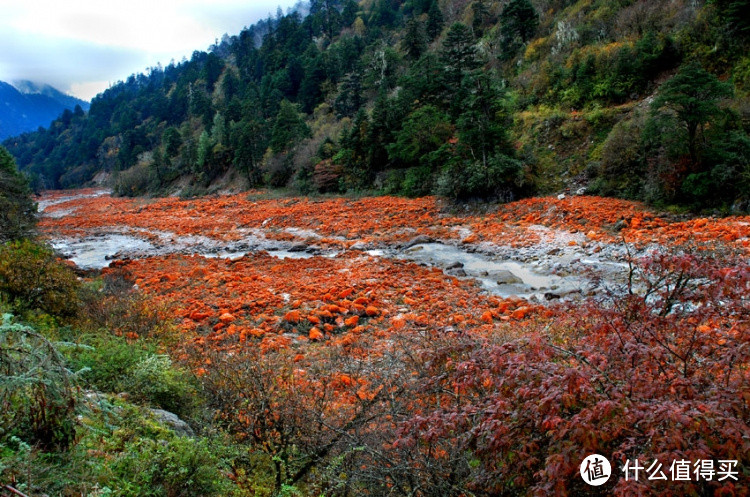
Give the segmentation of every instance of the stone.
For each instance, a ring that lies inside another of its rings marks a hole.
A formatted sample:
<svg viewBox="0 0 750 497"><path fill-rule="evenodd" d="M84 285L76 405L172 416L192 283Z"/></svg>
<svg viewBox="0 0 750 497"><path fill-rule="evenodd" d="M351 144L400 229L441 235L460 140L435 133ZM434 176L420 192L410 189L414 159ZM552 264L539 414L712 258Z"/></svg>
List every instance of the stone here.
<svg viewBox="0 0 750 497"><path fill-rule="evenodd" d="M426 235L418 235L410 240L404 244L403 248L407 249L420 244L430 243L434 240L432 238Z"/></svg>
<svg viewBox="0 0 750 497"><path fill-rule="evenodd" d="M495 279L498 285L506 285L523 283L522 279L517 276L510 271L506 270L500 270L496 271L491 271L490 276Z"/></svg>
<svg viewBox="0 0 750 497"><path fill-rule="evenodd" d="M195 437L195 434L192 428L175 414L161 409L150 408L149 410L158 422L167 426L174 431L176 435L184 437Z"/></svg>

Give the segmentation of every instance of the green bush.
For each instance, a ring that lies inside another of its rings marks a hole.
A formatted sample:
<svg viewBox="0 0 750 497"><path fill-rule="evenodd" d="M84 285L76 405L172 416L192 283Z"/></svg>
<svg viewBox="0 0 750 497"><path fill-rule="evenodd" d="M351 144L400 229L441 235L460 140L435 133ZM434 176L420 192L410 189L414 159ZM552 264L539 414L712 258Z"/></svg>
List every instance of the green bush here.
<svg viewBox="0 0 750 497"><path fill-rule="evenodd" d="M0 324L0 443L5 444L13 437L30 445L50 449L65 449L73 442L75 435L74 411L77 399L76 376L67 369L62 356L53 344L31 327L13 323L13 316L5 313Z"/></svg>
<svg viewBox="0 0 750 497"><path fill-rule="evenodd" d="M180 415L188 414L195 404L196 389L188 372L176 367L167 355L159 355L149 354L131 366L127 372L127 378L123 382L124 389L129 392L132 399L152 405Z"/></svg>
<svg viewBox="0 0 750 497"><path fill-rule="evenodd" d="M138 437L126 443L121 453L111 466L113 477L106 485L113 490L111 495L126 497L159 496L197 497L228 494L230 483L221 472L221 461L214 446L209 441L180 437L158 440Z"/></svg>
<svg viewBox="0 0 750 497"><path fill-rule="evenodd" d="M0 249L0 296L16 308L22 310L38 309L56 317L70 317L76 314L79 307L78 291L80 286L76 277L70 268L57 260L51 250L39 244L26 240L5 243Z"/></svg>
<svg viewBox="0 0 750 497"><path fill-rule="evenodd" d="M485 164L478 161L454 161L443 168L437 182L438 193L457 199L466 199L476 197L498 197L504 199L512 198L514 192L518 187L522 166L519 160L500 154L487 159Z"/></svg>
<svg viewBox="0 0 750 497"><path fill-rule="evenodd" d="M164 409L180 416L190 415L196 406L197 390L193 376L188 372L174 365L168 356L155 353L156 346L144 340L133 341L113 334L107 330L101 330L77 337L78 346L67 353L67 359L71 368L87 371L81 377L81 382L89 389L112 394L126 393L129 399L136 403Z"/></svg>
<svg viewBox="0 0 750 497"><path fill-rule="evenodd" d="M102 392L111 393L125 392L130 372L138 362L148 357L149 351L146 347L129 342L125 338L116 336L105 330L99 333L85 334L75 338L81 346L68 352L67 357L70 367L74 369L85 369L86 373L82 375L81 380L85 382L86 387Z"/></svg>

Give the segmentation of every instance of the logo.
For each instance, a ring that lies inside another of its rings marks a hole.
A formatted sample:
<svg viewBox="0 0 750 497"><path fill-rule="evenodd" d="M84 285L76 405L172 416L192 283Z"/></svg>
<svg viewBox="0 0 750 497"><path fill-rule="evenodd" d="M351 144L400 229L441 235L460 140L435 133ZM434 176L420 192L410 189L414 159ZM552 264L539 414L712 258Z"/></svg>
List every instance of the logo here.
<svg viewBox="0 0 750 497"><path fill-rule="evenodd" d="M598 486L607 482L611 475L611 466L608 460L603 456L596 454L592 454L585 458L581 464L580 469L581 476L586 483L593 486Z"/></svg>

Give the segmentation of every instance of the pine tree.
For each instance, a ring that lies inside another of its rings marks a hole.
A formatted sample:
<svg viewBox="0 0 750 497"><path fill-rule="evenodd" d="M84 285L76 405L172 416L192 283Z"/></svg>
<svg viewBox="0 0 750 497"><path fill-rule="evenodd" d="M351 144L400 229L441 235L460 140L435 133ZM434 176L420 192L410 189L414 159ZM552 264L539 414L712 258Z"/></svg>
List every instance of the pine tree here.
<svg viewBox="0 0 750 497"><path fill-rule="evenodd" d="M282 101L271 132L270 148L277 153L289 150L293 147L303 138L309 136L310 130L296 106L287 100Z"/></svg>
<svg viewBox="0 0 750 497"><path fill-rule="evenodd" d="M427 34L424 25L417 19L413 17L406 22L406 31L402 43L402 47L410 59L416 60L422 55L427 48Z"/></svg>
<svg viewBox="0 0 750 497"><path fill-rule="evenodd" d="M721 113L718 103L721 98L731 96L732 92L731 86L718 80L715 76L707 72L698 63L694 62L683 66L676 75L661 86L659 94L652 103L652 109L656 111L667 108L674 112L684 127L688 150L691 161L694 165L698 163L698 135L703 129L704 125Z"/></svg>
<svg viewBox="0 0 750 497"><path fill-rule="evenodd" d="M471 6L473 13L472 28L477 37L481 37L483 34L484 27L489 20L490 14L488 7L485 0L476 0Z"/></svg>
<svg viewBox="0 0 750 497"><path fill-rule="evenodd" d="M17 169L14 159L4 147L0 146L0 243L28 237L32 235L36 222L36 205L31 198L31 193L26 180Z"/></svg>
<svg viewBox="0 0 750 497"><path fill-rule="evenodd" d="M443 28L444 22L443 14L438 5L437 0L433 0L428 10L427 31L430 41L435 39L441 32Z"/></svg>
<svg viewBox="0 0 750 497"><path fill-rule="evenodd" d="M539 23L539 19L538 14L529 0L511 0L503 10L500 16L500 26L501 42L503 46L503 54L502 58L509 59L513 57L522 45L530 40L535 33Z"/></svg>
<svg viewBox="0 0 750 497"><path fill-rule="evenodd" d="M473 36L469 27L461 23L454 23L450 28L443 43L441 54L441 60L445 68L445 80L447 92L450 96L452 114L455 118L460 111L468 91L464 84L464 77L480 66L480 62L478 58Z"/></svg>

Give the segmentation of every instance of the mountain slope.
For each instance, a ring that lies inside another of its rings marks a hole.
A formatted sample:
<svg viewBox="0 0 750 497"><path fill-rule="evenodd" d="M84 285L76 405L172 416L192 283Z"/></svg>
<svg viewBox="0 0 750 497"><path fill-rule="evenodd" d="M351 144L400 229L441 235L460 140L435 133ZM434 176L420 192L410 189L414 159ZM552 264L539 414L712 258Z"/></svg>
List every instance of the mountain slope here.
<svg viewBox="0 0 750 497"><path fill-rule="evenodd" d="M25 95L42 95L48 97L64 106L65 108L73 110L77 104L85 111L88 111L91 103L64 93L53 87L47 84L36 83L28 80L17 80L12 82L13 86L18 90Z"/></svg>
<svg viewBox="0 0 750 497"><path fill-rule="evenodd" d="M48 85L39 85L26 81L13 85L0 81L0 140L26 132L35 130L40 126L49 126L52 120L60 116L66 109L72 110L79 104L84 110L89 107L86 102L64 94Z"/></svg>
<svg viewBox="0 0 750 497"><path fill-rule="evenodd" d="M155 68L115 85L94 100L88 115L68 116L55 122L50 129L5 142L20 165L47 186L72 186L87 181L100 171L110 171L118 193L172 192L189 182L186 192L205 193L219 178L242 177L245 185L290 186L301 192L372 191L411 195L436 193L459 198L488 197L509 199L532 192L546 193L588 187L589 191L696 208L742 206L750 197L749 89L750 85L749 33L741 13L748 0L701 3L687 1L511 0L504 2L453 0L312 0L307 17L294 13L263 21L180 64ZM688 75L697 90L722 87L706 98L706 112L685 122L674 102L687 95L672 92L675 99L653 99L675 74Z"/></svg>

